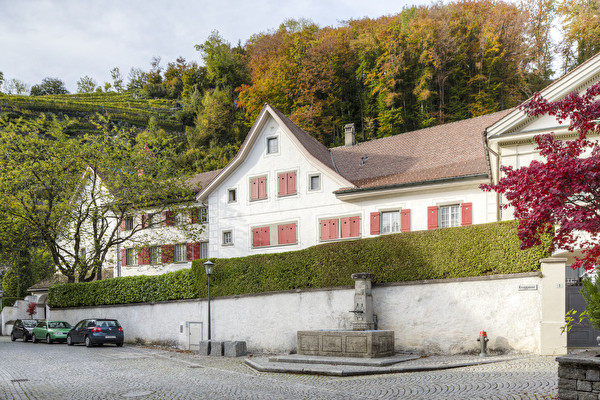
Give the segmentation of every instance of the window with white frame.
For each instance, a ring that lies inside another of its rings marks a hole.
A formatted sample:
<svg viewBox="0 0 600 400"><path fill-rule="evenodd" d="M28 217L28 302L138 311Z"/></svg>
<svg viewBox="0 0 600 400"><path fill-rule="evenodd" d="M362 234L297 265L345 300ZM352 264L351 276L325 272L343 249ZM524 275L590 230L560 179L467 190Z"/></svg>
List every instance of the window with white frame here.
<svg viewBox="0 0 600 400"><path fill-rule="evenodd" d="M388 212L381 212L381 234L400 232L400 211L390 211Z"/></svg>
<svg viewBox="0 0 600 400"><path fill-rule="evenodd" d="M199 209L199 213L198 218L200 223L206 223L208 220L208 208L206 207L202 207Z"/></svg>
<svg viewBox="0 0 600 400"><path fill-rule="evenodd" d="M187 257L186 250L187 252L187 247L185 243L180 243L182 244L176 244L174 248L174 260L176 263L179 262L185 262L187 261Z"/></svg>
<svg viewBox="0 0 600 400"><path fill-rule="evenodd" d="M128 216L126 217L125 218L125 230L132 230L134 226L134 219L132 216Z"/></svg>
<svg viewBox="0 0 600 400"><path fill-rule="evenodd" d="M232 245L233 243L232 231L228 230L230 231L223 231L222 236L222 244L225 245Z"/></svg>
<svg viewBox="0 0 600 400"><path fill-rule="evenodd" d="M173 220L173 226L180 226L186 224L187 220L187 215L185 212L181 211L174 211L172 216Z"/></svg>
<svg viewBox="0 0 600 400"><path fill-rule="evenodd" d="M445 206L440 206L439 208L440 228L453 227L457 227L461 225L460 216L460 205L449 205Z"/></svg>
<svg viewBox="0 0 600 400"><path fill-rule="evenodd" d="M315 174L313 175L309 175L309 191L317 191L321 189L321 178L320 174Z"/></svg>
<svg viewBox="0 0 600 400"><path fill-rule="evenodd" d="M127 248L126 251L126 265L133 265L137 264L137 256L136 252L134 248Z"/></svg>
<svg viewBox="0 0 600 400"><path fill-rule="evenodd" d="M149 249L149 263L152 264L157 264L161 263L161 247L159 246L151 246Z"/></svg>
<svg viewBox="0 0 600 400"><path fill-rule="evenodd" d="M201 259L205 259L208 258L208 242L200 242L200 254L199 258Z"/></svg>
<svg viewBox="0 0 600 400"><path fill-rule="evenodd" d="M278 152L278 138L276 137L272 137L267 139L267 154L273 154Z"/></svg>
<svg viewBox="0 0 600 400"><path fill-rule="evenodd" d="M234 188L232 189L228 189L228 203L235 203L237 200L237 196L236 189Z"/></svg>

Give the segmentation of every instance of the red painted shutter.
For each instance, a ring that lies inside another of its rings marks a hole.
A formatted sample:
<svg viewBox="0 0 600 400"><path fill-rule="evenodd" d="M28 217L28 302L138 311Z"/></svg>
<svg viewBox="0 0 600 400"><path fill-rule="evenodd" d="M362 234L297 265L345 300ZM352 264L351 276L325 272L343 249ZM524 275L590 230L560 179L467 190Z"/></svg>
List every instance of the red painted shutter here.
<svg viewBox="0 0 600 400"><path fill-rule="evenodd" d="M189 211L189 222L193 224L195 224L199 223L199 208L191 208Z"/></svg>
<svg viewBox="0 0 600 400"><path fill-rule="evenodd" d="M122 220L121 219L120 227L120 231L124 231L126 228L126 219L124 216Z"/></svg>
<svg viewBox="0 0 600 400"><path fill-rule="evenodd" d="M200 251L200 242L197 242L193 244L193 259L199 259L201 258Z"/></svg>
<svg viewBox="0 0 600 400"><path fill-rule="evenodd" d="M434 229L438 228L438 207L436 206L431 206L427 208L428 217L427 221L428 227L428 229Z"/></svg>
<svg viewBox="0 0 600 400"><path fill-rule="evenodd" d="M121 265L127 265L127 250L125 249L121 249Z"/></svg>
<svg viewBox="0 0 600 400"><path fill-rule="evenodd" d="M341 222L341 237L343 238L354 237L358 237L360 232L359 221L359 217L358 216L354 217L350 217L342 218L340 224Z"/></svg>
<svg viewBox="0 0 600 400"><path fill-rule="evenodd" d="M258 178L255 178L250 180L251 191L251 195L250 199L252 200L259 199Z"/></svg>
<svg viewBox="0 0 600 400"><path fill-rule="evenodd" d="M408 232L411 230L410 223L410 209L404 209L406 210L401 210L401 232Z"/></svg>
<svg viewBox="0 0 600 400"><path fill-rule="evenodd" d="M371 235L375 235L380 234L380 213L378 212L371 212L370 215L370 233Z"/></svg>
<svg viewBox="0 0 600 400"><path fill-rule="evenodd" d="M141 217L141 228L143 229L147 228L148 215L146 214L142 214Z"/></svg>
<svg viewBox="0 0 600 400"><path fill-rule="evenodd" d="M193 244L191 243L186 243L186 261L193 261Z"/></svg>
<svg viewBox="0 0 600 400"><path fill-rule="evenodd" d="M173 211L164 211L163 214L164 225L167 226L173 226Z"/></svg>
<svg viewBox="0 0 600 400"><path fill-rule="evenodd" d="M252 246L255 247L259 247L260 245L261 236L260 232L260 228L254 228L252 232Z"/></svg>
<svg viewBox="0 0 600 400"><path fill-rule="evenodd" d="M320 224L320 238L321 240L325 240L329 239L328 224L328 220L322 220Z"/></svg>
<svg viewBox="0 0 600 400"><path fill-rule="evenodd" d="M168 263L172 263L174 260L174 245L162 245L161 248L161 262L164 264Z"/></svg>
<svg viewBox="0 0 600 400"><path fill-rule="evenodd" d="M260 177L262 178L258 178L258 197L259 199L263 199L267 197L266 194L266 177Z"/></svg>
<svg viewBox="0 0 600 400"><path fill-rule="evenodd" d="M295 172L291 172L287 174L287 194L295 194L296 192L296 188L295 184L296 174Z"/></svg>
<svg viewBox="0 0 600 400"><path fill-rule="evenodd" d="M472 224L472 203L462 203L461 206L461 212L462 218L461 225L463 226Z"/></svg>
<svg viewBox="0 0 600 400"><path fill-rule="evenodd" d="M279 174L278 175L278 195L281 196L287 194L287 177L286 173L281 173Z"/></svg>
<svg viewBox="0 0 600 400"><path fill-rule="evenodd" d="M261 245L264 246L269 246L270 244L270 227L263 227L265 228L261 228Z"/></svg>
<svg viewBox="0 0 600 400"><path fill-rule="evenodd" d="M149 248L145 247L144 248L143 247L138 255L138 264L140 265L144 265L149 264Z"/></svg>
<svg viewBox="0 0 600 400"><path fill-rule="evenodd" d="M295 223L293 224L288 224L287 231L287 243L295 243L297 242L296 231L296 225Z"/></svg>
<svg viewBox="0 0 600 400"><path fill-rule="evenodd" d="M279 225L278 228L278 244L286 244L287 242L287 234L286 225Z"/></svg>
<svg viewBox="0 0 600 400"><path fill-rule="evenodd" d="M332 239L337 239L339 236L339 223L337 219L333 219L329 221L329 238Z"/></svg>
<svg viewBox="0 0 600 400"><path fill-rule="evenodd" d="M288 224L284 225L278 225L278 244L285 244L296 243L296 224Z"/></svg>
<svg viewBox="0 0 600 400"><path fill-rule="evenodd" d="M351 217L351 227L350 236L353 237L358 237L360 234L360 217L358 216L354 216L356 217Z"/></svg>

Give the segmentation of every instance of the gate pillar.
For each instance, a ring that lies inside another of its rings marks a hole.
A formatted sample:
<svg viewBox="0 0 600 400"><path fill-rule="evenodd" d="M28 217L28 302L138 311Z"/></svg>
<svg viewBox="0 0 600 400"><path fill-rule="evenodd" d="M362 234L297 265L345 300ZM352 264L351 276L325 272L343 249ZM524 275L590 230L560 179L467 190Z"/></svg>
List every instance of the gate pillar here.
<svg viewBox="0 0 600 400"><path fill-rule="evenodd" d="M540 259L542 276L541 283L541 313L540 336L540 355L562 355L567 354L567 334L561 334L561 328L565 323L565 270L567 258L546 258L541 260Z"/></svg>

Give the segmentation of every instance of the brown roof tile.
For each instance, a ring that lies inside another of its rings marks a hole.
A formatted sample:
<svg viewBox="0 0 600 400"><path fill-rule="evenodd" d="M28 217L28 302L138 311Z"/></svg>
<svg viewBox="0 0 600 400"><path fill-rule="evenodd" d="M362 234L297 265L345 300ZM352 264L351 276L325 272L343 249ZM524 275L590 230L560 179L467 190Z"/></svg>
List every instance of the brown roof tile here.
<svg viewBox="0 0 600 400"><path fill-rule="evenodd" d="M217 170L204 172L198 174L188 180L187 183L193 188L194 192L198 192L212 181L221 171L221 169Z"/></svg>
<svg viewBox="0 0 600 400"><path fill-rule="evenodd" d="M483 133L486 128L513 110L507 110L483 116L433 127L367 142L363 142L351 147L339 147L331 149L338 172L359 188L371 188L390 185L394 185L483 174L488 172L483 140Z"/></svg>

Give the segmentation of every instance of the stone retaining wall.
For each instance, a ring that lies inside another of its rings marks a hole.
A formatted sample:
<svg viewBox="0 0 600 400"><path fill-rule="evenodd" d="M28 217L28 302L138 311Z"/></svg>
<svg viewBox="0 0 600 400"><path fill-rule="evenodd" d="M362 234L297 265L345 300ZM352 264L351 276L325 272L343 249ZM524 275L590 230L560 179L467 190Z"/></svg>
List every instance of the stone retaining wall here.
<svg viewBox="0 0 600 400"><path fill-rule="evenodd" d="M558 372L559 382L558 392L560 400L596 400L600 399L600 356L599 351L588 351L579 354L556 357L559 364Z"/></svg>

